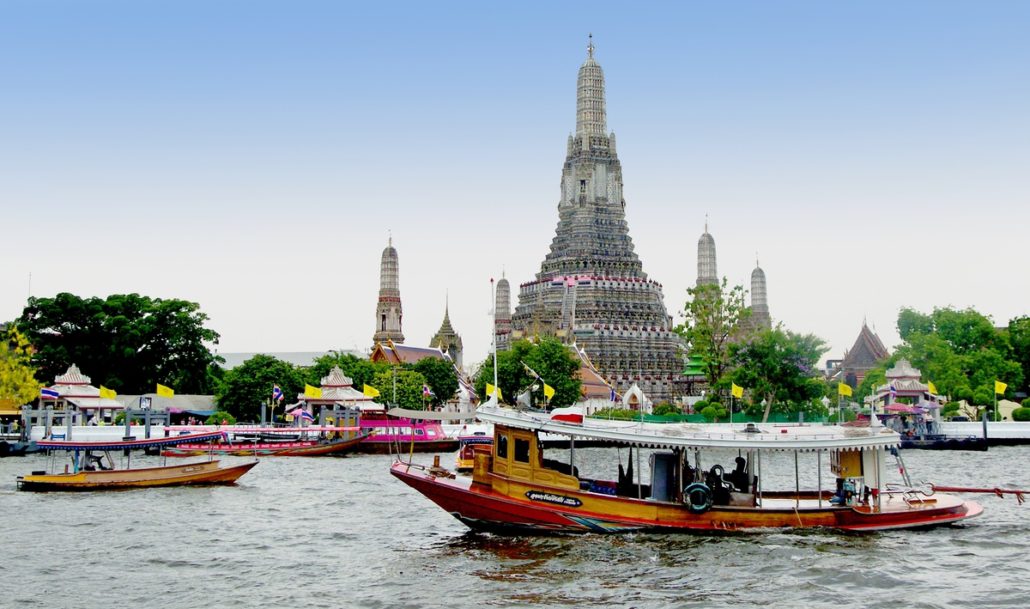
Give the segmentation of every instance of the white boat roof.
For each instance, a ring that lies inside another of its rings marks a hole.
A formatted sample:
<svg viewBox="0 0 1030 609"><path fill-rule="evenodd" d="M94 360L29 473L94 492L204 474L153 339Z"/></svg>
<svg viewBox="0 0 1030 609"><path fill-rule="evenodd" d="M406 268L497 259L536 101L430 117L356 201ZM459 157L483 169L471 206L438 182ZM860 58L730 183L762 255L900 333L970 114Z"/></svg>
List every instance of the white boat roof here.
<svg viewBox="0 0 1030 609"><path fill-rule="evenodd" d="M524 412L498 406L492 400L476 409L480 421L534 431L655 448L724 448L796 451L805 452L830 449L858 450L870 448L888 448L900 444L900 435L886 427L847 427L817 424L753 424L750 428L745 424L650 423L619 420L585 418L582 424L551 419L549 414L534 412Z"/></svg>

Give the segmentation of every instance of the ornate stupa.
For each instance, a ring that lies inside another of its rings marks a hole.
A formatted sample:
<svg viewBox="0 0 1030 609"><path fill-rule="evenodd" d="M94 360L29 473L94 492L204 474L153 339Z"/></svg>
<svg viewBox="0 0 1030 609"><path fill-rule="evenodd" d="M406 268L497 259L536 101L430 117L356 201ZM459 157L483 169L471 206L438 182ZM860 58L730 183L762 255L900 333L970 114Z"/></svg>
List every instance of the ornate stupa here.
<svg viewBox="0 0 1030 609"><path fill-rule="evenodd" d="M496 338L498 351L504 351L510 348L512 328L510 297L510 288L508 280L502 274L502 278L498 282L496 287L495 304L495 316L494 320L495 326L494 330Z"/></svg>
<svg viewBox="0 0 1030 609"><path fill-rule="evenodd" d="M771 318L767 298L767 286L765 274L756 260L756 266L751 275L751 305L752 315L750 319L752 327L759 330L771 328Z"/></svg>
<svg viewBox="0 0 1030 609"><path fill-rule="evenodd" d="M392 236L387 246L383 251L381 260L380 287L376 311L376 330L373 337L373 344L391 342L403 345L404 339L402 328L402 309L399 288L399 268L397 251L392 245Z"/></svg>
<svg viewBox="0 0 1030 609"><path fill-rule="evenodd" d="M712 285L719 285L719 280L717 271L716 248L714 239L708 230L708 223L706 217L705 230L698 240L697 270L697 276L696 285L699 286L707 284Z"/></svg>
<svg viewBox="0 0 1030 609"><path fill-rule="evenodd" d="M578 75L576 130L568 139L558 207L559 219L554 239L535 279L520 285L518 305L512 318L513 338L548 334L583 348L598 371L621 392L636 384L653 399L659 400L682 394L682 343L665 308L661 285L647 277L635 252L626 221L621 165L617 156L615 134L607 133L604 77L591 41Z"/></svg>
<svg viewBox="0 0 1030 609"><path fill-rule="evenodd" d="M456 366L461 370L462 362L462 353L463 349L461 336L456 333L449 318L449 302L445 307L445 314L441 327L431 340L429 346L433 348L437 348L448 354Z"/></svg>

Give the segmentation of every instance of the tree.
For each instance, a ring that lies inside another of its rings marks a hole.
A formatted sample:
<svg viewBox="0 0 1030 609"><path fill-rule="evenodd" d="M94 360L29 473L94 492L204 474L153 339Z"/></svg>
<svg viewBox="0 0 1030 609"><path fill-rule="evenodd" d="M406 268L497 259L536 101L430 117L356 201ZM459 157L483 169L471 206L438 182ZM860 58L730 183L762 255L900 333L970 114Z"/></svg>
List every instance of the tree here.
<svg viewBox="0 0 1030 609"><path fill-rule="evenodd" d="M403 408L418 410L424 409L422 386L426 384L426 378L418 372L394 366L378 371L370 384L378 389L381 393L379 401Z"/></svg>
<svg viewBox="0 0 1030 609"><path fill-rule="evenodd" d="M409 367L423 376L432 392L431 401L432 405L440 405L453 397L458 390L458 380L454 365L447 360L430 357L426 357Z"/></svg>
<svg viewBox="0 0 1030 609"><path fill-rule="evenodd" d="M1007 337L1010 350L1010 359L1020 364L1023 372L1023 386L1024 392L1030 383L1030 317L1024 316L1010 320L1007 329Z"/></svg>
<svg viewBox="0 0 1030 609"><path fill-rule="evenodd" d="M763 415L763 422L767 421L774 404L780 404L780 411L793 412L803 411L814 412L823 408L812 401L824 395L824 384L816 378L817 363L827 349L825 342L812 334L802 335L776 328L755 334L746 341L730 345L730 359L736 367L733 375L734 383L748 388L756 395L762 396L766 403Z"/></svg>
<svg viewBox="0 0 1030 609"><path fill-rule="evenodd" d="M993 403L994 381L999 380L1008 384L1011 390L1021 386L1026 378L1014 343L1023 339L1024 326L1018 319L1011 322L1008 329L999 332L990 319L972 309L958 310L947 308L936 308L929 316L905 308L899 313L898 324L899 332L905 342L896 351L887 364L892 364L901 358L908 359L928 380L932 380L939 391L955 400L971 400L979 404ZM1024 329L1030 333L1030 325Z"/></svg>
<svg viewBox="0 0 1030 609"><path fill-rule="evenodd" d="M123 393L151 393L157 383L169 386L181 393L210 393L213 388L209 368L223 361L211 352L209 345L216 345L220 335L205 326L208 319L196 303L176 299L162 300L134 294L84 299L69 293L62 293L53 298L31 298L17 323L35 349L33 361L37 368L37 380L48 382L76 363L95 383Z"/></svg>
<svg viewBox="0 0 1030 609"><path fill-rule="evenodd" d="M513 403L518 395L535 384L534 398L537 403L544 404L543 383L549 384L555 390L555 394L548 405L555 407L571 405L580 399L581 380L579 376L580 362L567 346L553 338L544 338L537 344L524 340L515 341L509 350L498 353L497 357L498 383L505 402ZM489 357L480 367L475 383L476 391L486 399L486 383L493 384L494 372L493 358ZM541 377L543 384L531 373L530 368Z"/></svg>
<svg viewBox="0 0 1030 609"><path fill-rule="evenodd" d="M700 357L705 376L710 387L716 387L730 366L729 345L743 334L744 322L750 318L751 311L744 303L745 291L740 285L728 290L725 277L720 285L705 284L688 289L689 300L686 304L684 313L686 318L684 323L674 329L686 340L691 355Z"/></svg>
<svg viewBox="0 0 1030 609"><path fill-rule="evenodd" d="M271 398L274 386L278 385L286 396L284 401L289 403L304 390L305 380L302 372L291 364L268 355L258 354L247 360L239 366L227 371L215 394L215 399L220 411L227 412L241 420L256 420L260 413L261 405L267 403Z"/></svg>
<svg viewBox="0 0 1030 609"><path fill-rule="evenodd" d="M14 406L23 405L39 397L40 383L35 377L35 370L31 363L32 349L28 341L13 323L0 331L0 402L6 402Z"/></svg>

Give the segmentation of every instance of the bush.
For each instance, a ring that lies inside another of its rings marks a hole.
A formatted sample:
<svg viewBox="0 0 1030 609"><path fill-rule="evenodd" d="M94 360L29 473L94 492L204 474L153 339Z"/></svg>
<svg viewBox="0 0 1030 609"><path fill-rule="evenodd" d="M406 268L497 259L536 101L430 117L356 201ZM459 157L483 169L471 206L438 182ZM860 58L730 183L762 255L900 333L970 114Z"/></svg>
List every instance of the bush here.
<svg viewBox="0 0 1030 609"><path fill-rule="evenodd" d="M719 418L727 416L728 412L722 405L717 402L711 402L699 412L708 421L713 422L717 422Z"/></svg>
<svg viewBox="0 0 1030 609"><path fill-rule="evenodd" d="M1014 409L1012 412L1012 417L1013 421L1030 421L1030 407L1025 406L1020 408Z"/></svg>
<svg viewBox="0 0 1030 609"><path fill-rule="evenodd" d="M701 411L705 408L709 406L709 402L703 399L693 404L693 412L697 413L701 413Z"/></svg>
<svg viewBox="0 0 1030 609"><path fill-rule="evenodd" d="M653 414L659 416L679 415L683 412L680 407L674 404L667 402L663 402L654 407Z"/></svg>
<svg viewBox="0 0 1030 609"><path fill-rule="evenodd" d="M641 418L640 412L630 409L610 408L606 408L595 412L592 416L596 417L623 420L632 420Z"/></svg>
<svg viewBox="0 0 1030 609"><path fill-rule="evenodd" d="M235 425L236 421L235 417L224 411L216 411L206 419L205 423L209 425Z"/></svg>
<svg viewBox="0 0 1030 609"><path fill-rule="evenodd" d="M1026 398L1027 399L1022 400L1021 405L1024 408L1030 408L1030 397Z"/></svg>

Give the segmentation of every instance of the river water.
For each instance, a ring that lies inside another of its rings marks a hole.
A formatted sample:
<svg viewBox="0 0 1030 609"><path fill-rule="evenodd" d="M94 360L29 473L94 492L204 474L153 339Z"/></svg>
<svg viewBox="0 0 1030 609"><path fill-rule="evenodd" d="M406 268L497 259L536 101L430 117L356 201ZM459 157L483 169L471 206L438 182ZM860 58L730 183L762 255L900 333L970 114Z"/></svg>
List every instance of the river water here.
<svg viewBox="0 0 1030 609"><path fill-rule="evenodd" d="M234 487L157 489L100 493L39 494L15 491L15 477L46 466L45 456L0 459L0 504L3 514L0 607L32 608L353 607L383 608L482 607L905 607L1030 607L1030 504L1019 506L1013 497L979 496L986 514L963 525L920 531L850 534L827 531L776 531L718 536L635 534L618 536L506 537L475 533L388 474L389 456L265 459ZM985 486L986 482L1030 489L1030 447L996 447L985 453L909 451L903 455L914 477L948 485ZM599 449L580 449L576 454L578 465L599 467Z"/></svg>

